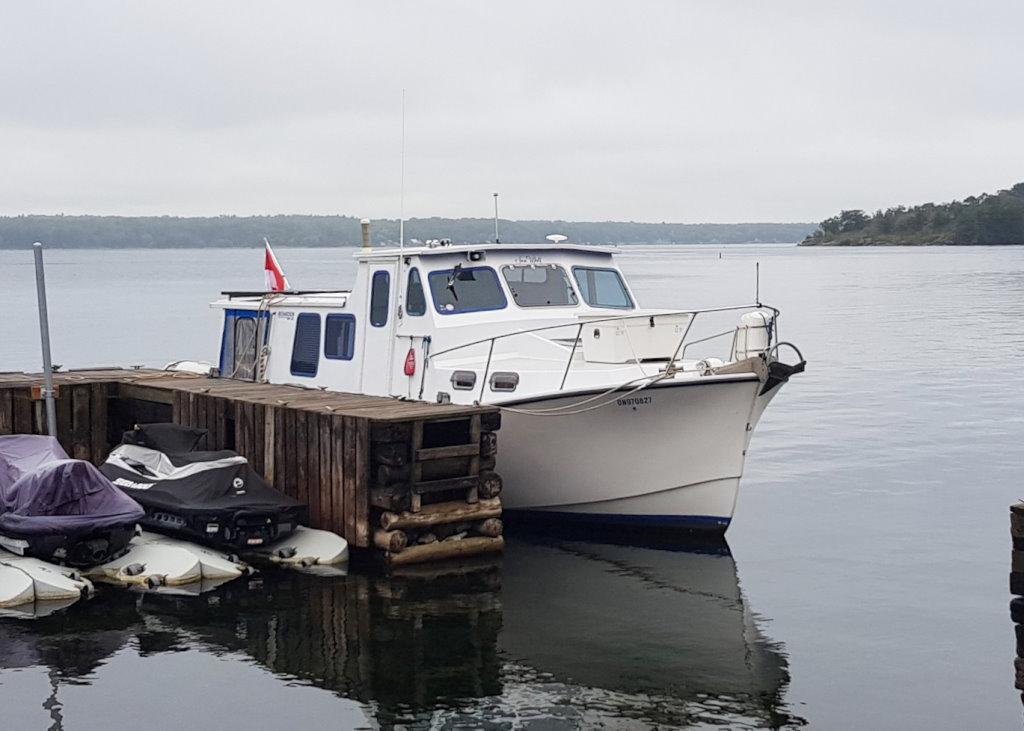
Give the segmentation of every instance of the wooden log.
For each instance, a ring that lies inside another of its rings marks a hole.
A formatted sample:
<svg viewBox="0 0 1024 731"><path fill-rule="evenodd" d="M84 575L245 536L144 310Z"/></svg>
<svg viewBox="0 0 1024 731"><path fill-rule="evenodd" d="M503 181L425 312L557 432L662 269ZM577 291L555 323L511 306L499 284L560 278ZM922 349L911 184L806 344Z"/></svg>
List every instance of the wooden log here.
<svg viewBox="0 0 1024 731"><path fill-rule="evenodd" d="M286 408L281 408L285 422L285 428L282 434L282 442L285 459L284 479L278 488L295 498L301 500L296 474L297 466L297 451L294 443L296 424L296 413L294 409Z"/></svg>
<svg viewBox="0 0 1024 731"><path fill-rule="evenodd" d="M427 448L421 448L416 451L415 460L419 462L430 460L446 459L454 457L468 457L479 456L480 452L480 444L470 443L472 444Z"/></svg>
<svg viewBox="0 0 1024 731"><path fill-rule="evenodd" d="M391 486L375 487L370 489L369 496L370 506L393 512L399 512L408 510L411 504L411 495L407 485L395 485Z"/></svg>
<svg viewBox="0 0 1024 731"><path fill-rule="evenodd" d="M333 531L334 522L332 497L333 485L333 477L331 461L332 448L331 443L331 417L327 414L318 414L319 462L319 504L321 528Z"/></svg>
<svg viewBox="0 0 1024 731"><path fill-rule="evenodd" d="M1017 538L1024 538L1024 514L1017 513L1011 511L1010 518L1010 532L1012 537Z"/></svg>
<svg viewBox="0 0 1024 731"><path fill-rule="evenodd" d="M1020 657L1014 658L1015 676L1015 687L1019 690L1024 690L1024 658Z"/></svg>
<svg viewBox="0 0 1024 731"><path fill-rule="evenodd" d="M480 452L481 456L492 456L496 454L497 450L497 434L492 431L483 431L480 436Z"/></svg>
<svg viewBox="0 0 1024 731"><path fill-rule="evenodd" d="M14 416L13 395L12 390L8 389L0 390L0 435L9 435L14 433Z"/></svg>
<svg viewBox="0 0 1024 731"><path fill-rule="evenodd" d="M296 466L295 481L297 492L297 498L304 504L309 504L309 477L307 423L305 412L295 411L294 421L295 427L292 437L294 441L293 448L296 454L295 461Z"/></svg>
<svg viewBox="0 0 1024 731"><path fill-rule="evenodd" d="M275 424L275 415L276 409L271 406L265 406L263 413L263 418L264 422L263 431L263 468L261 473L266 481L273 484L275 479L276 459L276 448L275 437L276 433Z"/></svg>
<svg viewBox="0 0 1024 731"><path fill-rule="evenodd" d="M411 474L411 469L409 465L400 466L396 466L385 464L376 464L372 469L373 480L375 485L385 486L399 482L408 482Z"/></svg>
<svg viewBox="0 0 1024 731"><path fill-rule="evenodd" d="M374 444L372 450L372 459L375 464L380 464L392 466L398 466L407 465L409 461L409 448L407 442L389 442L385 443Z"/></svg>
<svg viewBox="0 0 1024 731"><path fill-rule="evenodd" d="M333 521L332 530L353 543L353 537L345 534L346 507L344 501L345 473L346 465L344 459L344 419L340 416L331 416L331 456L332 492L331 497Z"/></svg>
<svg viewBox="0 0 1024 731"><path fill-rule="evenodd" d="M326 525L323 520L320 502L320 493L321 489L319 468L320 464L319 447L319 422L317 413L310 411L303 414L306 420L307 428L307 464L308 496L307 500L309 520L309 525L314 528L323 529Z"/></svg>
<svg viewBox="0 0 1024 731"><path fill-rule="evenodd" d="M90 384L90 446L91 458L95 464L100 464L105 461L109 453L108 429L109 389L109 383L100 383Z"/></svg>
<svg viewBox="0 0 1024 731"><path fill-rule="evenodd" d="M473 523L471 530L477 534L490 537L495 537L503 535L503 524L501 518L489 518L485 520Z"/></svg>
<svg viewBox="0 0 1024 731"><path fill-rule="evenodd" d="M435 533L427 531L423 533L418 536L417 540L417 544L425 545L433 543L438 541L438 537Z"/></svg>
<svg viewBox="0 0 1024 731"><path fill-rule="evenodd" d="M1013 550L1011 557L1011 572L1016 573L1024 573L1024 551Z"/></svg>
<svg viewBox="0 0 1024 731"><path fill-rule="evenodd" d="M1013 622L1017 624L1024 624L1024 597L1016 597L1010 600L1010 615Z"/></svg>
<svg viewBox="0 0 1024 731"><path fill-rule="evenodd" d="M355 496L355 545L360 548L369 546L370 524L369 500L370 464L369 460L371 443L370 432L370 425L368 419L358 419L356 427L356 473Z"/></svg>
<svg viewBox="0 0 1024 731"><path fill-rule="evenodd" d="M476 476L463 477L425 481L414 481L411 485L411 490L414 496L430 493L442 492L452 490L472 490L477 488L479 483L480 477ZM414 464L414 478L416 467Z"/></svg>
<svg viewBox="0 0 1024 731"><path fill-rule="evenodd" d="M411 433L411 422L382 422L374 421L371 426L370 435L371 442L395 442L408 443Z"/></svg>
<svg viewBox="0 0 1024 731"><path fill-rule="evenodd" d="M33 426L32 403L27 389L18 389L12 393L12 404L14 433L19 434L33 434Z"/></svg>
<svg viewBox="0 0 1024 731"><path fill-rule="evenodd" d="M480 468L481 472L487 471L489 470L493 471L496 466L496 456L491 456L489 457L481 457L480 462Z"/></svg>
<svg viewBox="0 0 1024 731"><path fill-rule="evenodd" d="M458 558L502 551L504 546L504 541L502 537L493 538L487 537L473 537L455 541L440 541L428 544L410 546L399 553L389 553L385 554L388 566L396 566Z"/></svg>
<svg viewBox="0 0 1024 731"><path fill-rule="evenodd" d="M389 531L381 529L376 529L373 534L373 542L376 547L392 553L399 553L407 547L408 543L408 538L405 532L398 530Z"/></svg>
<svg viewBox="0 0 1024 731"><path fill-rule="evenodd" d="M1011 572L1009 576L1009 589L1011 594L1020 596L1024 596L1024 573L1018 572Z"/></svg>
<svg viewBox="0 0 1024 731"><path fill-rule="evenodd" d="M1010 509L1011 513L1020 515L1024 515L1024 500L1010 505Z"/></svg>
<svg viewBox="0 0 1024 731"><path fill-rule="evenodd" d="M266 435L266 406L262 404L253 404L253 421L252 450L253 456L251 461L254 469L261 474L265 474L266 455L265 451Z"/></svg>
<svg viewBox="0 0 1024 731"><path fill-rule="evenodd" d="M410 460L422 446L424 429L422 421L416 421L411 426L410 449ZM411 512L416 513L420 511L422 506L421 495L417 491L412 491L410 510ZM412 465L412 469L410 477L411 482L419 482L422 478L422 464L414 461Z"/></svg>
<svg viewBox="0 0 1024 731"><path fill-rule="evenodd" d="M68 453L75 459L91 461L91 446L90 431L91 427L90 406L90 388L88 384L76 386L70 390L70 397L72 405L71 414L72 421L71 426L71 448Z"/></svg>
<svg viewBox="0 0 1024 731"><path fill-rule="evenodd" d="M481 428L482 430L491 432L500 430L501 424L501 411L494 411L481 414Z"/></svg>
<svg viewBox="0 0 1024 731"><path fill-rule="evenodd" d="M1016 647L1016 653L1018 657L1024 657L1024 625L1015 625Z"/></svg>
<svg viewBox="0 0 1024 731"><path fill-rule="evenodd" d="M356 467L356 418L345 416L344 421L343 462L344 466L344 480L342 494L344 505L344 537L355 545L355 517Z"/></svg>
<svg viewBox="0 0 1024 731"><path fill-rule="evenodd" d="M204 434L199 443L200 449L207 450L213 449L210 445L209 431L207 427L207 397L202 394L195 394L195 417L194 426L206 430L207 434Z"/></svg>
<svg viewBox="0 0 1024 731"><path fill-rule="evenodd" d="M503 487L503 481L499 474L491 471L481 472L480 478L479 493L480 497L485 499L494 498L501 494Z"/></svg>
<svg viewBox="0 0 1024 731"><path fill-rule="evenodd" d="M495 498L488 500L481 500L475 504L469 504L459 501L442 502L424 506L416 513L407 511L399 513L387 511L380 516L380 526L387 530L396 529L410 529L430 527L450 523L456 523L466 521L478 521L501 516L501 499Z"/></svg>
<svg viewBox="0 0 1024 731"><path fill-rule="evenodd" d="M57 427L57 436L58 440L67 453L73 454L72 425L73 421L72 412L72 395L70 390L64 390L55 400L55 404ZM40 422L38 433L46 433L46 422L44 417ZM38 405L44 406L41 400Z"/></svg>

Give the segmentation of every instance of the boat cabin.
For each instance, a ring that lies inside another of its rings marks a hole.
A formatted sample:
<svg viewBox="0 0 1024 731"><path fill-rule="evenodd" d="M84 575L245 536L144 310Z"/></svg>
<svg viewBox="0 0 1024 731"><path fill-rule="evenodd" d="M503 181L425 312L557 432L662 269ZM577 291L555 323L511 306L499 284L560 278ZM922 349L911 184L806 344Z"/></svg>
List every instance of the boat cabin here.
<svg viewBox="0 0 1024 731"><path fill-rule="evenodd" d="M295 384L340 391L462 403L506 401L538 393L605 384L645 363L662 365L674 359L694 314L640 309L609 248L572 245L434 245L400 249L363 249L357 252L358 268L352 290L266 293L230 293L214 304L225 312L219 364L223 377Z"/></svg>

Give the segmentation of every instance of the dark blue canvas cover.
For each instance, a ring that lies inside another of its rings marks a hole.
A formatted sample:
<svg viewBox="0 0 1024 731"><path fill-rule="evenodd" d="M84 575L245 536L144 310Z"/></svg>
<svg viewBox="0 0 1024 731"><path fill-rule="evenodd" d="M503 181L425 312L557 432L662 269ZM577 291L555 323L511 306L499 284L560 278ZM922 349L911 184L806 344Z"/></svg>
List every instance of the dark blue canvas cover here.
<svg viewBox="0 0 1024 731"><path fill-rule="evenodd" d="M60 534L72 538L113 527L133 524L143 517L144 511L135 501L114 486L96 467L85 461L70 459L54 437L34 435L0 436L0 534L26 536Z"/></svg>

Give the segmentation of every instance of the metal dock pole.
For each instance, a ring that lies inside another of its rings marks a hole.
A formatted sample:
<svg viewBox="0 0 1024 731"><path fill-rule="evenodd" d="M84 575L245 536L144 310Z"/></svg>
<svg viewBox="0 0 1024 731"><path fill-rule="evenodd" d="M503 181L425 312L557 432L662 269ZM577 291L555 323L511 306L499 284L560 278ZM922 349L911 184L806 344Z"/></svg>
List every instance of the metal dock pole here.
<svg viewBox="0 0 1024 731"><path fill-rule="evenodd" d="M44 381L44 394L48 434L54 438L57 434L54 398L53 373L49 333L42 243L37 242L33 244L41 343Z"/></svg>

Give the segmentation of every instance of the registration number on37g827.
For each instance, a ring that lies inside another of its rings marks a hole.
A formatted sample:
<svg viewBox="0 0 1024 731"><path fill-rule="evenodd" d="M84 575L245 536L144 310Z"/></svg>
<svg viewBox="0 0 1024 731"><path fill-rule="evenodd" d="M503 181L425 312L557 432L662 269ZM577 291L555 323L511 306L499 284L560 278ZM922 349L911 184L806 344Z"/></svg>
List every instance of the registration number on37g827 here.
<svg viewBox="0 0 1024 731"><path fill-rule="evenodd" d="M642 406L650 405L652 402L652 396L627 396L616 400L616 405L620 407L630 407L635 408Z"/></svg>

